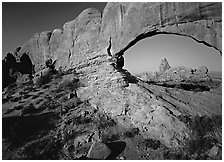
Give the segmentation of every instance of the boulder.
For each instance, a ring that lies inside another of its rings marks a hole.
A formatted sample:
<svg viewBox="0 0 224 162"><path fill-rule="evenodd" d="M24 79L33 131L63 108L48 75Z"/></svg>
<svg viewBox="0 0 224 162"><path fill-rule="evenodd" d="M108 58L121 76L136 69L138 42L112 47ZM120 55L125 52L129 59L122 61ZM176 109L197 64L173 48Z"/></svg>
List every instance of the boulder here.
<svg viewBox="0 0 224 162"><path fill-rule="evenodd" d="M109 155L111 152L111 151L106 144L99 142L94 142L90 148L88 153L87 157L91 159L105 160Z"/></svg>
<svg viewBox="0 0 224 162"><path fill-rule="evenodd" d="M219 151L219 147L215 145L216 146L214 146L208 151L208 155L209 157L213 157L217 155L218 155Z"/></svg>

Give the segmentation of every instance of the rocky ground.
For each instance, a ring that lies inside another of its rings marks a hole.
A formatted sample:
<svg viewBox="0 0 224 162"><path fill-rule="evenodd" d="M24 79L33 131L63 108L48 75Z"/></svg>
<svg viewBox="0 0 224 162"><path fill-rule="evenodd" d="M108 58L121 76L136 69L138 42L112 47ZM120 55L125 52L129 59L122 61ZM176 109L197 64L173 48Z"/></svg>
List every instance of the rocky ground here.
<svg viewBox="0 0 224 162"><path fill-rule="evenodd" d="M82 85L79 81L79 74L74 73L74 71L69 71L61 74L52 74L52 76L44 78L35 84L32 81L21 84L14 84L4 89L2 93L3 135L2 143L3 149L3 159L126 159L132 160L137 159L222 159L222 135L221 131L222 127L221 120L222 122L221 109L222 104L221 93L221 76L216 73L212 73L213 81L196 83L194 82L149 82L135 78L138 80L137 84L151 92L168 107L170 104L184 114L176 117L181 121L185 123L191 132L191 136L180 151L166 147L163 143L153 138L146 138L137 126L131 125L128 127L122 125L116 118L112 118L101 111L94 108L88 101L81 101L76 94L76 90Z"/></svg>

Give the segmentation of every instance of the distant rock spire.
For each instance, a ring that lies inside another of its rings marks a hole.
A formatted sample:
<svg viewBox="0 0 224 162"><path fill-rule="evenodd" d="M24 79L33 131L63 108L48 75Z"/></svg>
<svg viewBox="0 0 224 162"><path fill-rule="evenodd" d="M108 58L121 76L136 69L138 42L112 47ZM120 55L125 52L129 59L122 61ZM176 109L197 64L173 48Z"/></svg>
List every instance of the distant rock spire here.
<svg viewBox="0 0 224 162"><path fill-rule="evenodd" d="M163 58L161 61L161 63L159 67L159 72L162 73L171 68L170 67L170 66L166 58Z"/></svg>

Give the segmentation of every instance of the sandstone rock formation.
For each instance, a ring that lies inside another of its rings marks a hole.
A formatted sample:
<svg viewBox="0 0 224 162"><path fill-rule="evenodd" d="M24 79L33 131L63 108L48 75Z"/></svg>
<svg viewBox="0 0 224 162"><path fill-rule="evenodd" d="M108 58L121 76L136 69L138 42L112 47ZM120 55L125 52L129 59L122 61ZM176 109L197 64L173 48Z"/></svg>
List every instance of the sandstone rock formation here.
<svg viewBox="0 0 224 162"><path fill-rule="evenodd" d="M165 58L161 60L161 63L159 67L159 72L162 73L171 68L170 67L170 66L166 58Z"/></svg>
<svg viewBox="0 0 224 162"><path fill-rule="evenodd" d="M183 35L191 37L201 42L205 42L213 46L217 49L221 51L221 4L219 3L108 3L104 10L101 30L104 37L111 37L111 41L112 45L111 50L113 54L119 53L120 50L128 48L139 40L145 37L153 35L157 33L170 33Z"/></svg>
<svg viewBox="0 0 224 162"><path fill-rule="evenodd" d="M171 67L166 59L162 59L161 63L159 67L159 72L149 72L141 74L138 75L138 78L142 79L142 80L150 83L151 82L167 82L171 81L178 82L186 82L184 81L197 82L212 81L211 77L208 74L208 68L205 66L198 67L197 69L193 70L192 68L188 67L181 66L175 67Z"/></svg>
<svg viewBox="0 0 224 162"><path fill-rule="evenodd" d="M181 66L183 67L179 66L181 67L173 67L169 69L163 73L157 78L159 78L158 80L163 82L168 81L185 81L190 79L194 74L192 73L192 69L187 67ZM198 79L200 79L199 77Z"/></svg>
<svg viewBox="0 0 224 162"><path fill-rule="evenodd" d="M168 147L180 147L183 141L188 138L189 133L187 127L176 116L182 114L176 107L168 108L157 96L140 85L133 83L122 68L123 64L121 57L127 49L143 38L152 36L156 34L165 33L176 34L191 37L197 41L213 47L221 52L221 47L222 33L221 29L222 23L222 4L213 2L185 3L182 2L178 3L156 3L108 3L105 8L102 15L97 9L90 8L85 10L75 19L65 24L62 29L57 29L36 34L26 43L21 48L17 53L16 58L21 60L24 53L28 55L34 68L31 72L40 73L46 70L45 61L51 59L55 64L56 71L60 68L64 70L75 68L79 75L79 79L82 85L77 91L77 96L83 101L88 100L91 106L115 118L123 116L129 120L129 123L139 127L146 137L152 137L159 140ZM117 66L114 66L113 58L117 58L115 62Z"/></svg>
<svg viewBox="0 0 224 162"><path fill-rule="evenodd" d="M57 29L36 34L24 45L18 53L18 58L25 52L29 52L30 57L35 67L35 71L41 70L41 66L46 59L58 60L57 67L69 68L74 67L89 59L96 57L96 53L114 55L121 54L128 48L141 39L160 33L168 33L182 35L191 37L199 42L202 42L213 47L221 52L221 25L222 21L221 16L221 3L163 3L108 3L105 8L102 15L97 9L90 8L83 11L76 19L65 24L62 29ZM83 59L84 54L87 56Z"/></svg>

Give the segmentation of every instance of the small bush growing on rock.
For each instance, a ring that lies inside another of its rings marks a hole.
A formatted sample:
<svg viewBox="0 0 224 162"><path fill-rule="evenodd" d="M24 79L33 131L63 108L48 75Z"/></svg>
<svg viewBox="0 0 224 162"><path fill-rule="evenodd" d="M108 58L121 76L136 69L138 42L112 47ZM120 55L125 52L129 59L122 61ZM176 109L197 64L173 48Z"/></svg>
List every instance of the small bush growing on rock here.
<svg viewBox="0 0 224 162"><path fill-rule="evenodd" d="M50 71L46 74L41 76L37 82L36 84L40 87L50 82L52 78L52 74Z"/></svg>
<svg viewBox="0 0 224 162"><path fill-rule="evenodd" d="M104 143L108 143L116 141L120 139L120 135L118 134L111 134L113 135L109 134L102 134L101 137L101 141Z"/></svg>
<svg viewBox="0 0 224 162"><path fill-rule="evenodd" d="M138 128L134 128L129 131L123 133L123 136L128 138L132 138L136 135L139 134L139 129Z"/></svg>
<svg viewBox="0 0 224 162"><path fill-rule="evenodd" d="M51 136L48 136L50 137L40 139L35 141L35 142L29 144L24 147L19 153L20 154L22 154L24 158L24 160L32 160L36 159L41 160L56 160L60 159L60 158L62 154L61 148L62 148L60 141Z"/></svg>
<svg viewBox="0 0 224 162"><path fill-rule="evenodd" d="M103 115L101 114L97 117L98 119L99 120L95 121L98 126L99 129L106 129L115 125L116 125L116 122L108 116L107 115Z"/></svg>
<svg viewBox="0 0 224 162"><path fill-rule="evenodd" d="M191 117L185 116L180 116L179 119L187 124L187 125L192 132L189 139L185 143L185 145L183 149L178 151L179 152L171 152L173 151L168 152L165 156L165 158L170 159L207 159L208 157L207 152L215 145L219 143L221 143L221 139L222 117L220 116L214 116L210 118L211 117L204 116L200 117L200 116Z"/></svg>
<svg viewBox="0 0 224 162"><path fill-rule="evenodd" d="M78 81L80 81L76 78L72 79L74 80L69 80L67 79L65 80L61 83L59 85L58 91L66 89L68 89L72 91L76 90L78 87Z"/></svg>
<svg viewBox="0 0 224 162"><path fill-rule="evenodd" d="M82 116L79 116L73 120L74 124L78 125L81 124L86 124L92 122L92 119L88 117L86 118Z"/></svg>
<svg viewBox="0 0 224 162"><path fill-rule="evenodd" d="M154 150L158 149L160 146L160 141L158 140L149 139L145 139L145 141L144 142L146 147L149 148L150 148Z"/></svg>

